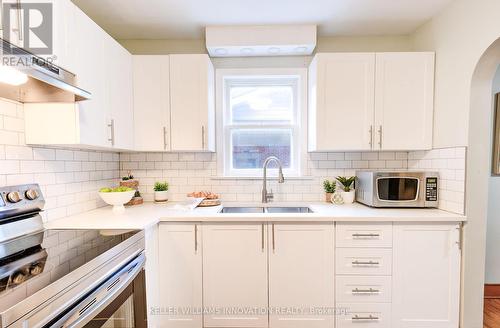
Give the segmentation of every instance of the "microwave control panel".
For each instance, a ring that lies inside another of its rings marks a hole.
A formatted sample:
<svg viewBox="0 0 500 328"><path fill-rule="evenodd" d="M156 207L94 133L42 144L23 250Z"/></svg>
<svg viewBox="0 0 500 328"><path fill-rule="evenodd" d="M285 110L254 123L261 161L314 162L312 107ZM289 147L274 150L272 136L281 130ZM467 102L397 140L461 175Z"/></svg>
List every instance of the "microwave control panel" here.
<svg viewBox="0 0 500 328"><path fill-rule="evenodd" d="M437 201L438 189L437 182L437 178L435 177L430 177L426 178L426 201Z"/></svg>

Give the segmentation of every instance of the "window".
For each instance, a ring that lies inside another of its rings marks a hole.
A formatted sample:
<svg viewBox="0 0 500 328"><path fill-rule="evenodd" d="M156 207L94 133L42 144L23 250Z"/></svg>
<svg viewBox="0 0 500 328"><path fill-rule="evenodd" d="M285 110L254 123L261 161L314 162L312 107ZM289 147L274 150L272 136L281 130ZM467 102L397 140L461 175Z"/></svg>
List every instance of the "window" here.
<svg viewBox="0 0 500 328"><path fill-rule="evenodd" d="M218 100L222 122L218 125L222 128L221 139L218 145L223 147L221 162L223 174L227 176L261 176L264 160L271 155L279 158L282 164L285 175L296 176L300 174L300 158L301 138L300 121L302 96L300 90L303 82L301 74L266 74L261 70L221 70L219 85L222 89L217 95L223 99ZM269 167L277 167L272 162Z"/></svg>

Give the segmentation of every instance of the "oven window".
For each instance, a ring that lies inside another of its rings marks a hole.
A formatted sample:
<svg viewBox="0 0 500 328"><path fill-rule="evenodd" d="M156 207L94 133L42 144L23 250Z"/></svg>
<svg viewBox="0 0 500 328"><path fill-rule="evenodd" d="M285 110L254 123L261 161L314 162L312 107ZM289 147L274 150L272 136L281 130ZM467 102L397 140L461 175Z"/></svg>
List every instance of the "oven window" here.
<svg viewBox="0 0 500 328"><path fill-rule="evenodd" d="M388 178L380 178L377 180L378 196L380 200L393 201L411 201L417 199L418 187L419 180L415 178L401 178L392 177Z"/></svg>
<svg viewBox="0 0 500 328"><path fill-rule="evenodd" d="M134 295L131 295L104 323L101 328L126 328L135 327L134 304L134 298L133 300ZM99 317L95 319L100 319Z"/></svg>

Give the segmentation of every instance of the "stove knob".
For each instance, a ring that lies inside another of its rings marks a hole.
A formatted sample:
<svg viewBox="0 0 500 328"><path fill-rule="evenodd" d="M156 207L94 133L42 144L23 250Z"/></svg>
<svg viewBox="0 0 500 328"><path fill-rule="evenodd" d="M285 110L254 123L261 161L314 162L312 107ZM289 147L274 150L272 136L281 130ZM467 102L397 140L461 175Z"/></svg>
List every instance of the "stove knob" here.
<svg viewBox="0 0 500 328"><path fill-rule="evenodd" d="M19 192L15 191L14 191L7 194L7 201L11 203L16 203L20 201L21 201L21 196Z"/></svg>
<svg viewBox="0 0 500 328"><path fill-rule="evenodd" d="M22 273L17 273L12 276L12 283L16 285L23 283L26 280L26 276Z"/></svg>
<svg viewBox="0 0 500 328"><path fill-rule="evenodd" d="M30 273L30 274L34 276L40 274L43 270L41 265L39 264L38 264L31 266L29 271Z"/></svg>
<svg viewBox="0 0 500 328"><path fill-rule="evenodd" d="M26 198L30 200L36 200L39 196L39 194L37 190L35 189L28 189L25 193Z"/></svg>

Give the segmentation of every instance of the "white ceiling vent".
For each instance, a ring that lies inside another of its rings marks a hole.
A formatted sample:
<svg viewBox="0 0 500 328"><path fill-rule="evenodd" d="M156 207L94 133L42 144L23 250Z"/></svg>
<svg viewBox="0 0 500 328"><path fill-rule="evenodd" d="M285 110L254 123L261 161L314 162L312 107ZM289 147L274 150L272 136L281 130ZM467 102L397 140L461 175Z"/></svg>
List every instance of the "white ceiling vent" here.
<svg viewBox="0 0 500 328"><path fill-rule="evenodd" d="M273 25L271 26L212 26L206 27L206 46L210 56L215 57L267 56L311 55L316 45L316 25Z"/></svg>

